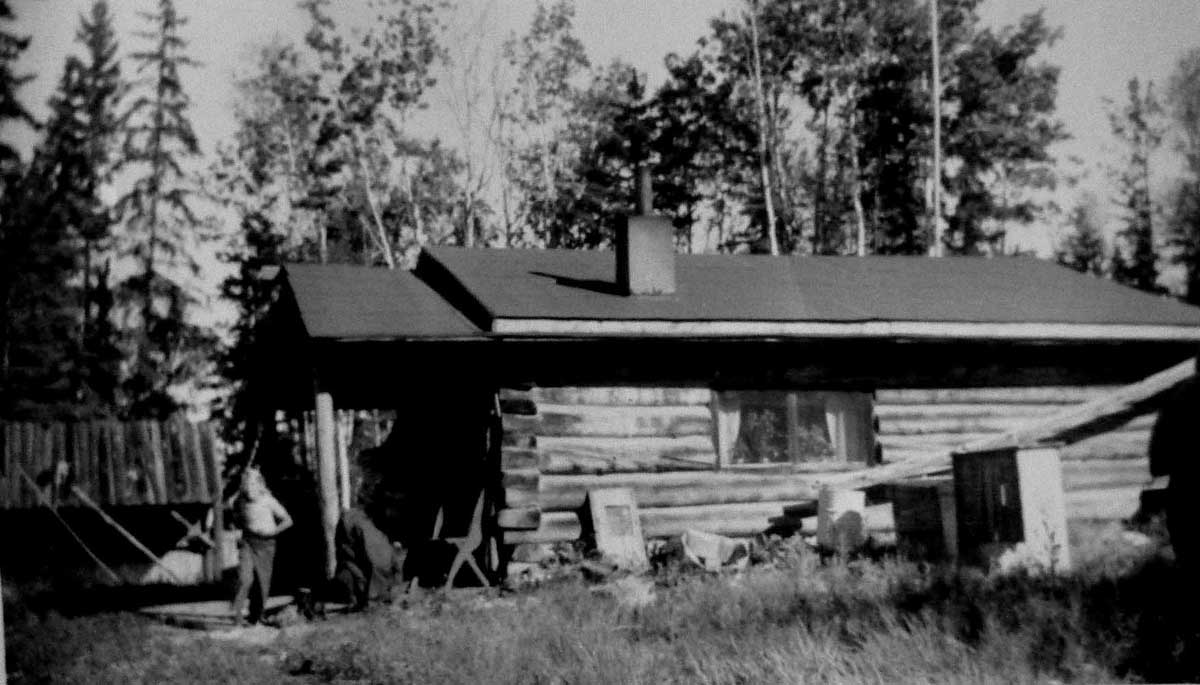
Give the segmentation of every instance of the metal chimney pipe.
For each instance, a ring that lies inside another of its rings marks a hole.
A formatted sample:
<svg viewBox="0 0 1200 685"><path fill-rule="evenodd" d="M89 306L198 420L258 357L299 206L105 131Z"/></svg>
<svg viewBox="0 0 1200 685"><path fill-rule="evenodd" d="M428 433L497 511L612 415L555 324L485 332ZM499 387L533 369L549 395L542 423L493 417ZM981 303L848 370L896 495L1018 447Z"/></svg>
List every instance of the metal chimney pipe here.
<svg viewBox="0 0 1200 685"><path fill-rule="evenodd" d="M653 213L653 193L651 173L649 164L642 163L639 167L639 214L642 216L651 216Z"/></svg>

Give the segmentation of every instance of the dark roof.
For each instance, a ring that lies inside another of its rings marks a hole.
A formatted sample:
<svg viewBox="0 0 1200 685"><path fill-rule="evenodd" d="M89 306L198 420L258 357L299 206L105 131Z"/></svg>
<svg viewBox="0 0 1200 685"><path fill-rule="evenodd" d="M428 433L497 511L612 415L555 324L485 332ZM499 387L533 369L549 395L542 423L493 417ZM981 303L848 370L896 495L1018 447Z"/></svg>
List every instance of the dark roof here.
<svg viewBox="0 0 1200 685"><path fill-rule="evenodd" d="M479 335L479 330L427 285L407 271L338 264L287 264L280 275L292 289L304 327L311 338L364 339L408 339L473 337Z"/></svg>
<svg viewBox="0 0 1200 685"><path fill-rule="evenodd" d="M677 293L664 296L625 296L617 293L614 285L615 257L612 251L493 250L440 247L426 249L418 273L442 269L461 287L450 297L466 310L479 309L492 319L557 319L611 321L663 321L866 322L1029 323L1200 327L1200 309L1163 297L1151 295L1031 257L773 257L753 255L678 255L676 264Z"/></svg>

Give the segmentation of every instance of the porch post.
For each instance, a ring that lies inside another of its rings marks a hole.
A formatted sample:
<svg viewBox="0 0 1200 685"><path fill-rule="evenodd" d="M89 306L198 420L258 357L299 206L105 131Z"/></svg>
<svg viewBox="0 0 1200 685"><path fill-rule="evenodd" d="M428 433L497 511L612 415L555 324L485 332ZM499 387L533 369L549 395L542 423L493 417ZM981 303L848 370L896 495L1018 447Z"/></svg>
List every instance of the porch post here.
<svg viewBox="0 0 1200 685"><path fill-rule="evenodd" d="M318 481L326 557L325 574L327 578L333 576L336 561L335 557L334 534L339 515L339 506L337 480L337 464L338 454L334 405L331 394L324 392L317 392L315 406L317 435Z"/></svg>

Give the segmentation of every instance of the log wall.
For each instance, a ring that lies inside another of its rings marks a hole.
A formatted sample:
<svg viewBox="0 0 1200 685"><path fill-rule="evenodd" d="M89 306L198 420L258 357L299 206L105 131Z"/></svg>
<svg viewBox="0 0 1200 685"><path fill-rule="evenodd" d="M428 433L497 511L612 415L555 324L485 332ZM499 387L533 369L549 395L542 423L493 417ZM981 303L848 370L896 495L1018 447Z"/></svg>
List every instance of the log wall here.
<svg viewBox="0 0 1200 685"><path fill-rule="evenodd" d="M640 508L643 530L647 536L675 535L693 526L725 535L750 535L775 527L786 530L799 522L795 512L815 500L823 482L837 482L837 473L849 466L820 464L810 468L717 470L710 390L687 388L535 388L501 391L504 432L502 459L504 507L497 515L507 543L571 540L581 535L580 513L588 490L601 487L629 487ZM1111 392L1112 387L1038 387L1028 388L878 390L876 396L877 437L885 463L948 451L965 443L1000 433ZM1136 495L1147 478L1145 450L1154 416L1143 416L1110 433L1063 449L1063 472L1070 516L1082 518L1128 516L1126 499L1136 505ZM1117 503L1100 493L1120 493Z"/></svg>
<svg viewBox="0 0 1200 685"><path fill-rule="evenodd" d="M947 452L963 444L1001 433L1113 392L1120 386L1069 387L995 388L983 389L923 389L881 390L877 392L875 412L878 422L878 441L882 448L885 462L932 452ZM1154 415L1139 417L1107 434L1102 439L1084 441L1063 451L1065 460L1098 457L1112 458L1144 456Z"/></svg>
<svg viewBox="0 0 1200 685"><path fill-rule="evenodd" d="M711 391L697 388L591 387L536 388L501 391L504 437L501 462L504 507L497 515L507 543L576 540L582 532L580 515L589 490L604 487L629 487L638 503L644 533L648 536L676 535L693 526L726 535L750 535L774 527L798 526L800 519L787 513L790 507L815 499L822 474L851 467L840 465L779 466L719 471Z"/></svg>
<svg viewBox="0 0 1200 685"><path fill-rule="evenodd" d="M0 422L0 509L38 507L37 497L20 475L21 470L40 483L48 483L60 463L68 465L75 485L94 501L103 505L211 503L220 485L220 447L216 424L212 422L195 423L178 416L168 421L94 421L42 423Z"/></svg>

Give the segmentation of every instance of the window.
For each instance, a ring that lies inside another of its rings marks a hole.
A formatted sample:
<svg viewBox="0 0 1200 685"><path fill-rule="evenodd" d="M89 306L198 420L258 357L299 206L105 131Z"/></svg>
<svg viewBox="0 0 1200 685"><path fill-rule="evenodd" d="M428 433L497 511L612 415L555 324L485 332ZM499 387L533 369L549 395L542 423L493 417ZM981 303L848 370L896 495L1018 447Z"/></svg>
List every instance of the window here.
<svg viewBox="0 0 1200 685"><path fill-rule="evenodd" d="M723 391L716 393L718 451L723 464L775 464L821 462L849 462L874 463L875 452L871 394L866 393L817 391Z"/></svg>

